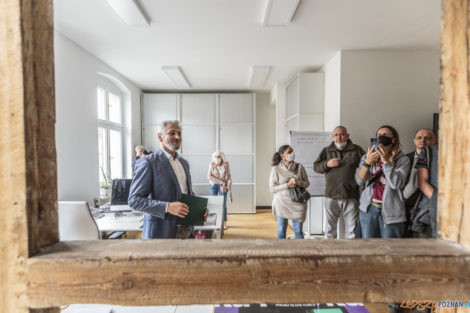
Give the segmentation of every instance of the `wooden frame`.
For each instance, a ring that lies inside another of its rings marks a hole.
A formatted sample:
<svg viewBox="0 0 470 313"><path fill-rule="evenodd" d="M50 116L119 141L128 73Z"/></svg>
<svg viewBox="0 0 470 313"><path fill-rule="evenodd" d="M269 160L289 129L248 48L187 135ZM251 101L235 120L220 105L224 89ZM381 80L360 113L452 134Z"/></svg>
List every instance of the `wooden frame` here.
<svg viewBox="0 0 470 313"><path fill-rule="evenodd" d="M0 3L0 147L0 160L2 165L0 178L2 218L0 224L3 234L0 240L0 312L58 312L58 306L69 303L93 302L140 305L239 302L285 302L346 301L387 302L407 300L467 300L470 290L470 200L470 158L465 154L470 146L469 73L469 0L444 0L442 38L442 97L441 101L439 221L442 240L377 240L299 241L291 242L270 240L232 241L116 241L57 243L57 195L54 127L55 118L54 95L53 24L51 0L5 0Z"/></svg>

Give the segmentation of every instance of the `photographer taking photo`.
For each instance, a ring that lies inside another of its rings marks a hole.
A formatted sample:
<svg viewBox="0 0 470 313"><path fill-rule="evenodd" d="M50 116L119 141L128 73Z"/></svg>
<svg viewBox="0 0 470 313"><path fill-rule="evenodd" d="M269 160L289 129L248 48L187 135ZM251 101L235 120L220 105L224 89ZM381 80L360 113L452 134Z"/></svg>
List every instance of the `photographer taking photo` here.
<svg viewBox="0 0 470 313"><path fill-rule="evenodd" d="M405 233L407 219L402 189L405 185L410 166L410 159L400 151L400 145L399 134L392 126L384 125L378 129L376 135L377 139L377 143L368 148L367 154L362 157L361 162L356 171L355 180L360 185L366 185L360 199L360 221L363 238L403 238Z"/></svg>

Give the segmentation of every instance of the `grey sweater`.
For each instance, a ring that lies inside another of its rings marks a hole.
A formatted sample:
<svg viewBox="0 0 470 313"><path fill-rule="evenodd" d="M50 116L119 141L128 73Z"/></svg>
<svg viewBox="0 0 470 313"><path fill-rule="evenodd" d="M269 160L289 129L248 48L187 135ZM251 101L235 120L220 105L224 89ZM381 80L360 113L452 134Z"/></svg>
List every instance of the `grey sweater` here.
<svg viewBox="0 0 470 313"><path fill-rule="evenodd" d="M383 165L383 172L386 178L386 182L382 202L382 214L385 224L389 224L403 222L407 220L403 194L403 189L405 185L410 166L410 160L405 154L400 153L397 158L395 167L388 163ZM371 202L373 193L373 184L365 187L360 198L360 209L366 213ZM362 167L365 161L367 155L364 155L361 159L360 164L356 171L355 178L357 183L360 185L366 184L373 176L370 169L367 177L363 180L358 176L358 172Z"/></svg>

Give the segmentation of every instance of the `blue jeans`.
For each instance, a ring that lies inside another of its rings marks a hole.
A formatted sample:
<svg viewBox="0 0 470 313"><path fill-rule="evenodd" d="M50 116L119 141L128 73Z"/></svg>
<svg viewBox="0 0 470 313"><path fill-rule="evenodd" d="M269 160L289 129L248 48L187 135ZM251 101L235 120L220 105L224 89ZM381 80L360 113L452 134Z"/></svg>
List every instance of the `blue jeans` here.
<svg viewBox="0 0 470 313"><path fill-rule="evenodd" d="M278 224L277 237L279 239L285 239L286 237L286 232L288 223L288 219L283 218L278 216L276 216L277 226ZM303 223L302 222L292 221L292 225L294 229L294 234L296 239L303 239L304 237L302 227L303 227Z"/></svg>
<svg viewBox="0 0 470 313"><path fill-rule="evenodd" d="M224 220L225 221L227 221L227 208L226 204L227 200L227 193L222 193L221 189L219 184L215 184L210 186L210 195L212 196L223 195L224 199L223 202Z"/></svg>
<svg viewBox="0 0 470 313"><path fill-rule="evenodd" d="M371 205L369 205L367 212L360 211L360 225L362 229L362 238L404 238L406 227L406 222L388 224L384 224L382 213L382 209Z"/></svg>

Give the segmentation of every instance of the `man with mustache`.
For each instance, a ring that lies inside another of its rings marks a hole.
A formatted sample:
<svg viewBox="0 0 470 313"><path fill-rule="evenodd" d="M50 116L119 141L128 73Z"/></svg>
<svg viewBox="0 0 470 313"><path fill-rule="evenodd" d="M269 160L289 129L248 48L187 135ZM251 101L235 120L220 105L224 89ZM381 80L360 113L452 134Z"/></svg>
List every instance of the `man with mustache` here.
<svg viewBox="0 0 470 313"><path fill-rule="evenodd" d="M182 139L179 121L163 121L157 134L160 145L160 149L146 157L138 159L135 166L134 176L131 184L128 203L131 208L144 212L144 219L142 239L187 237L187 229L183 227L178 228L176 224L176 216L183 218L189 213L188 205L178 201L182 193L193 194L189 166L188 162L175 152L180 148Z"/></svg>

